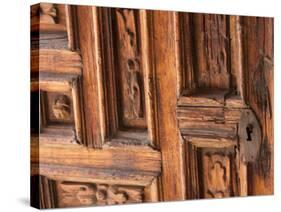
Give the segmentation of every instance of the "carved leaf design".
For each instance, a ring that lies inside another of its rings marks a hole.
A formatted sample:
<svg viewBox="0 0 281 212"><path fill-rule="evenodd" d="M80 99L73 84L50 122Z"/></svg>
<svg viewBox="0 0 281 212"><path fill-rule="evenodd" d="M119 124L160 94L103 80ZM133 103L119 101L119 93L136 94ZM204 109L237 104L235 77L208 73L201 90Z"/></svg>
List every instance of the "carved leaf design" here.
<svg viewBox="0 0 281 212"><path fill-rule="evenodd" d="M144 117L143 110L142 90L141 69L139 61L140 54L137 39L137 23L136 14L134 10L126 9L117 9L116 12L118 28L119 38L118 43L121 77L122 81L121 85L122 87L123 105L124 115L126 119L135 119Z"/></svg>

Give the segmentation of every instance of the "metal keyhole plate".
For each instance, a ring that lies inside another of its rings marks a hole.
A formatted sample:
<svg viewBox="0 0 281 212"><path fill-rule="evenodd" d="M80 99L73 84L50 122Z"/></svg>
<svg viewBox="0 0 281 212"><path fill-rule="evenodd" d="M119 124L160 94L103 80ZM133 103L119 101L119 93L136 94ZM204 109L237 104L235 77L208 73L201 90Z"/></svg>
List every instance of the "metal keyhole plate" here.
<svg viewBox="0 0 281 212"><path fill-rule="evenodd" d="M240 153L242 161L247 162L254 162L257 158L259 151L261 143L262 134L261 133L261 128L259 123L254 113L250 109L246 109L242 111L240 119L238 126L239 141L240 147Z"/></svg>

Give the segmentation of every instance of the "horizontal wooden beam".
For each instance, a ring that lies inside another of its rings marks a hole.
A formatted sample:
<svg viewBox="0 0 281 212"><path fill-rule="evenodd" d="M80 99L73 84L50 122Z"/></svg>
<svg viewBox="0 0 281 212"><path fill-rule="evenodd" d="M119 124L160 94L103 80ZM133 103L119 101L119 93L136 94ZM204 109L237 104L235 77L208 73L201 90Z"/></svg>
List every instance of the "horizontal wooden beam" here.
<svg viewBox="0 0 281 212"><path fill-rule="evenodd" d="M67 50L44 49L39 49L41 50L32 50L31 53L31 71L32 73L48 71L48 72L59 73L66 73L81 74L82 64L81 57L79 53Z"/></svg>
<svg viewBox="0 0 281 212"><path fill-rule="evenodd" d="M234 147L236 144L237 146L237 137L232 139L226 138L211 138L197 137L183 136L184 140L199 148L223 148Z"/></svg>
<svg viewBox="0 0 281 212"><path fill-rule="evenodd" d="M90 149L80 145L74 144L52 144L38 141L38 138L33 138L31 142L31 159L32 163L40 165L40 174L47 174L55 176L63 175L64 176L77 176L75 177L85 176L90 179L92 177L98 179L102 179L98 175L114 178L115 175L120 178L128 179L131 178L130 182L139 181L141 185L153 179L150 176L154 177L160 174L161 168L161 157L160 152L154 150L150 147L144 146L138 146L130 147L126 146L118 147L112 147L104 145L102 149ZM144 176L143 178L138 180L139 176ZM61 171L58 167L62 167ZM100 174L97 170L101 170ZM45 166L40 164L46 164Z"/></svg>
<svg viewBox="0 0 281 212"><path fill-rule="evenodd" d="M127 171L112 169L102 169L79 167L73 166L57 165L51 164L33 163L31 170L31 175L42 175L47 177L53 180L60 180L62 179L66 181L76 182L99 183L104 184L127 185L149 186L157 175L158 174L149 172L149 173L134 171Z"/></svg>

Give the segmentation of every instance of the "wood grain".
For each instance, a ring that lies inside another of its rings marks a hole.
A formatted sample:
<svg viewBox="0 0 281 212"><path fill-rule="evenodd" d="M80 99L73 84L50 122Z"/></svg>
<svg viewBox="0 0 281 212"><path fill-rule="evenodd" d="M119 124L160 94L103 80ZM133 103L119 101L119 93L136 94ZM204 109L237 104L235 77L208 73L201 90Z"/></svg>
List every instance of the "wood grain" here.
<svg viewBox="0 0 281 212"><path fill-rule="evenodd" d="M31 7L31 111L34 118L31 122L31 161L32 205L38 208L68 207L182 200L188 199L211 198L268 194L273 194L273 122L274 118L273 105L273 18L232 16L224 15L142 10L126 8L109 8L42 3Z"/></svg>
<svg viewBox="0 0 281 212"><path fill-rule="evenodd" d="M64 73L81 74L82 67L82 63L80 54L78 52L74 52L66 50L46 49L41 49L39 50L32 50L31 53L31 73L41 72L58 73Z"/></svg>
<svg viewBox="0 0 281 212"><path fill-rule="evenodd" d="M130 170L135 171L152 173L152 175L156 175L160 173L161 169L160 161L161 161L160 153L148 147L129 147L125 148L119 147L104 147L103 150L93 149L87 149L79 145L75 145L47 144L44 142L34 140L31 145L34 151L31 152L31 161L35 163L42 163L58 165L65 165L79 167L110 169ZM37 157L39 150L39 158Z"/></svg>
<svg viewBox="0 0 281 212"><path fill-rule="evenodd" d="M140 44L141 42L139 32L139 13L137 10L127 9L118 9L114 10L114 14L116 21L112 23L115 27L116 39L116 50L118 58L116 61L118 73L117 75L116 73L119 90L118 94L120 99L119 114L123 114L121 117L122 122L120 124L124 125L124 127L137 127L146 128L145 111L144 84L143 86L143 69L140 62L141 58Z"/></svg>
<svg viewBox="0 0 281 212"><path fill-rule="evenodd" d="M99 63L97 60L99 54L95 54L98 49L88 48L94 45L97 38L92 35L94 35L93 12L92 7L82 6L78 6L77 11L78 27L79 33L79 43L81 52L81 56L83 61L83 81L82 85L83 89L83 94L84 110L87 117L85 120L85 131L87 139L85 144L89 147L101 148L104 139L101 134L102 130L102 120L100 116L102 113L102 108L99 95L103 95L99 91L99 83L101 83L99 79L99 72L100 70L98 65Z"/></svg>
<svg viewBox="0 0 281 212"><path fill-rule="evenodd" d="M162 156L162 175L160 180L161 184L160 189L162 199L167 201L170 200L181 200L185 199L185 185L184 178L182 145L177 126L176 113L177 95L176 66L175 47L176 43L174 39L175 37L175 33L177 13L158 11L154 11L152 15L151 30L153 41L151 44L156 51L154 52L153 57L154 58L153 65L157 78L156 84L157 106L158 143Z"/></svg>
<svg viewBox="0 0 281 212"><path fill-rule="evenodd" d="M250 169L248 173L249 177L249 194L253 195L264 194L273 194L273 163L273 125L274 121L273 110L274 100L273 98L274 94L273 89L274 85L273 80L273 34L273 18L243 17L242 21L243 25L242 31L243 35L244 61L243 65L245 72L245 76L247 84L245 84L246 100L247 98L248 103L253 109L259 120L262 125L262 147L259 155L259 159L255 163L251 164Z"/></svg>

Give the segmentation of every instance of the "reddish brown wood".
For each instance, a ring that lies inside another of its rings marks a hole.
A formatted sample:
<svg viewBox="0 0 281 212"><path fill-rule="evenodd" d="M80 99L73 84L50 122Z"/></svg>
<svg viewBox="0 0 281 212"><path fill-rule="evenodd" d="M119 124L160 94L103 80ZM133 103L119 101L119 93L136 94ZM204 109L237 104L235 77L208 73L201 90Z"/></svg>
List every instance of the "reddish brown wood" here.
<svg viewBox="0 0 281 212"><path fill-rule="evenodd" d="M103 142L103 138L101 132L102 128L100 115L101 109L99 93L99 89L98 84L100 83L99 76L99 69L98 64L97 57L95 57L95 49L89 48L89 46L92 46L97 38L93 36L94 34L93 15L93 11L91 7L84 6L78 7L77 12L78 23L79 37L81 54L83 62L83 91L84 111L87 116L85 120L86 124L86 128L85 128L87 140L86 139L87 146L101 148Z"/></svg>
<svg viewBox="0 0 281 212"><path fill-rule="evenodd" d="M38 208L46 208L119 204L147 202L269 194L273 194L273 19L269 18L236 16L112 8L41 3L32 7L31 14L31 113L34 117L31 121L31 161L32 205Z"/></svg>
<svg viewBox="0 0 281 212"><path fill-rule="evenodd" d="M121 98L120 103L121 101L120 107L119 114L123 114L121 118L124 127L137 127L146 128L145 111L144 85L143 82L143 69L141 65L141 51L140 46L142 41L141 41L139 32L140 24L139 13L137 10L125 9L118 9L113 11L113 15L116 19L116 21L112 23L115 27L116 39L116 49L118 57L116 61L118 73L117 76L118 81L118 85L121 89L120 92L122 95L118 98Z"/></svg>
<svg viewBox="0 0 281 212"><path fill-rule="evenodd" d="M273 94L273 66L273 18L249 17L243 17L242 21L243 25L242 31L243 36L244 58L245 83L245 91L248 103L253 109L259 120L262 126L262 142L258 160L254 163L251 164L248 174L249 184L249 194L253 195L258 194L273 194L273 135L273 123L274 118L273 113L273 107L274 103Z"/></svg>
<svg viewBox="0 0 281 212"><path fill-rule="evenodd" d="M158 139L158 143L162 156L162 173L160 183L161 181L161 198L164 200L181 200L185 199L185 188L183 164L183 155L182 144L178 130L176 116L175 117L177 100L176 96L177 92L176 67L176 62L175 49L176 43L174 39L175 31L178 26L176 25L177 13L172 12L154 11L152 13L151 28L151 36L154 38L151 44L154 48L153 57L153 65L157 79L155 87L157 99L156 103L157 111Z"/></svg>

